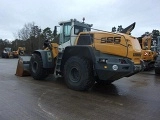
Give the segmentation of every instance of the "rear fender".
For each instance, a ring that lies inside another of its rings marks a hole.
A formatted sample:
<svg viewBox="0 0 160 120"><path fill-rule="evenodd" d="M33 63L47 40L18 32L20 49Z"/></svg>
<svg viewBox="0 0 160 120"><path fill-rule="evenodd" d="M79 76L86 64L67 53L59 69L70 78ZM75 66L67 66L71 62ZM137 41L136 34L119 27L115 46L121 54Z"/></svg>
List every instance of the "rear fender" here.
<svg viewBox="0 0 160 120"><path fill-rule="evenodd" d="M65 63L71 56L76 56L83 57L89 60L91 60L89 61L93 63L94 66L96 60L93 50L94 49L90 46L77 45L75 46L69 46L65 48L63 55L61 67L61 71L63 71Z"/></svg>

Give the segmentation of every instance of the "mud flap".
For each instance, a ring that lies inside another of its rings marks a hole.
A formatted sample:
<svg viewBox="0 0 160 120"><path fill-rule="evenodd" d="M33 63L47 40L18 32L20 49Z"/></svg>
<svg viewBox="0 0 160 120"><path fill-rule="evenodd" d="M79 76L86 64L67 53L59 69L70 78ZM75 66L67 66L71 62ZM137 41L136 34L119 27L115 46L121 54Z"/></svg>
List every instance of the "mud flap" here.
<svg viewBox="0 0 160 120"><path fill-rule="evenodd" d="M31 56L19 56L18 64L17 65L16 74L14 74L21 77L25 76L29 76L30 74L29 69L29 65Z"/></svg>

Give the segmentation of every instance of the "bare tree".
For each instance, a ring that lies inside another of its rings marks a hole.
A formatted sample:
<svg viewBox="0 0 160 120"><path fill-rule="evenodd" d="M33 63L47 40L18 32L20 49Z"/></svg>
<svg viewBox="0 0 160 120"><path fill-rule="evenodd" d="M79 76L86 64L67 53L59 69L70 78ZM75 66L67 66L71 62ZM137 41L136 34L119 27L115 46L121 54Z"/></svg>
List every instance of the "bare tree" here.
<svg viewBox="0 0 160 120"><path fill-rule="evenodd" d="M27 40L30 38L33 32L32 33L33 29L32 29L35 25L35 23L33 22L31 23L25 24L23 28L20 30L19 30L17 35L18 37L18 39L26 41Z"/></svg>

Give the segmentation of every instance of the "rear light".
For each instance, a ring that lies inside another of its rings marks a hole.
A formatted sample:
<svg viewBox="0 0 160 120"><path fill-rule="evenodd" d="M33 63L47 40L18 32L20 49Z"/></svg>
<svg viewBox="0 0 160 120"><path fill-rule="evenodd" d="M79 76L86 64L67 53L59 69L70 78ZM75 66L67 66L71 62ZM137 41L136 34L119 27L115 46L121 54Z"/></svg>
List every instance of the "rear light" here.
<svg viewBox="0 0 160 120"><path fill-rule="evenodd" d="M148 53L146 52L144 52L144 56L148 56Z"/></svg>
<svg viewBox="0 0 160 120"><path fill-rule="evenodd" d="M127 62L123 59L119 59L119 62L122 64L127 64Z"/></svg>

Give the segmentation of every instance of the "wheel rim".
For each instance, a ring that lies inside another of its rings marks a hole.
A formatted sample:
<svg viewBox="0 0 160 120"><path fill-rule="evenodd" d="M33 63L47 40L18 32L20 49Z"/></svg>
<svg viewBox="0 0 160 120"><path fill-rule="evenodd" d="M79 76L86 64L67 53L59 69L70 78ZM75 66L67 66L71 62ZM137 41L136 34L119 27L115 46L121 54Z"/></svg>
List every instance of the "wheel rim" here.
<svg viewBox="0 0 160 120"><path fill-rule="evenodd" d="M69 77L72 82L79 82L80 80L80 72L77 68L73 67L70 71Z"/></svg>
<svg viewBox="0 0 160 120"><path fill-rule="evenodd" d="M38 63L34 61L32 65L32 70L35 74L36 72L38 67Z"/></svg>

